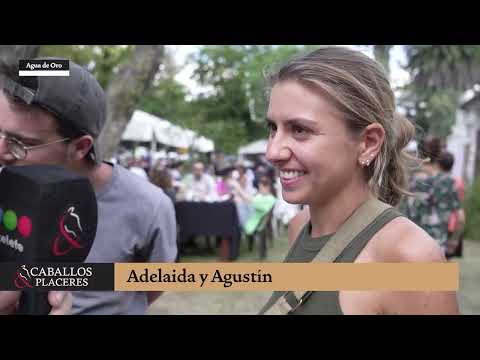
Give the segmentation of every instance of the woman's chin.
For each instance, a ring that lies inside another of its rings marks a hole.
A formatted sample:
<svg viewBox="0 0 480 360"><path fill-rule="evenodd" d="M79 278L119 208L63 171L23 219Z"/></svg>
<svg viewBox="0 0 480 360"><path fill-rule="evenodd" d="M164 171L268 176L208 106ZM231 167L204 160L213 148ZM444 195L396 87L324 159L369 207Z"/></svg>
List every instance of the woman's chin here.
<svg viewBox="0 0 480 360"><path fill-rule="evenodd" d="M283 199L288 203L291 204L304 204L308 201L307 200L302 194L296 194L292 192L284 192L286 191L282 192Z"/></svg>

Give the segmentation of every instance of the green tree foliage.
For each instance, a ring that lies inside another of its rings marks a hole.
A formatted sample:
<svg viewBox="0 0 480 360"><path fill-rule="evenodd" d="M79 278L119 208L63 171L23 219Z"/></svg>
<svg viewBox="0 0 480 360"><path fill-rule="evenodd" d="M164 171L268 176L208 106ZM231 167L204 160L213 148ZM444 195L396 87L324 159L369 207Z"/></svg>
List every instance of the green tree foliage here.
<svg viewBox="0 0 480 360"><path fill-rule="evenodd" d="M40 56L57 56L67 58L79 64L87 67L97 79L104 89L107 88L112 77L118 73L119 65L128 60L132 53L133 45L42 45L40 49Z"/></svg>
<svg viewBox="0 0 480 360"><path fill-rule="evenodd" d="M448 136L455 121L455 112L458 107L461 94L480 82L480 46L452 45L407 45L405 49L408 60L406 68L410 73L412 77L411 83L405 88L405 95L400 102L405 106L418 125L422 127L425 132L444 137Z"/></svg>
<svg viewBox="0 0 480 360"><path fill-rule="evenodd" d="M195 97L181 84L174 79L180 69L173 59L173 55L167 52L164 62L151 87L140 100L138 108L195 131L214 140L218 148L230 153L235 153L239 146L266 136L264 121L268 100L266 74L277 68L294 55L312 50L319 46L273 45L215 45L199 46L199 50L190 60L196 67L193 77L206 91ZM110 83L112 78L118 74L118 69L131 55L133 46L107 45L50 45L41 47L40 56L60 56L69 58L80 64L87 66L106 89Z"/></svg>
<svg viewBox="0 0 480 360"><path fill-rule="evenodd" d="M157 82L141 102L140 107L143 110L166 119L181 126L189 128L214 140L217 148L229 153L236 153L239 146L249 142L266 136L265 119L268 98L265 77L267 73L274 69L299 52L311 50L317 46L269 45L216 45L199 46L199 50L189 61L196 66L193 77L205 91L195 97L182 85L175 80L175 76L179 69L172 65L173 71L163 72L164 78Z"/></svg>
<svg viewBox="0 0 480 360"><path fill-rule="evenodd" d="M182 126L186 126L190 124L189 120L193 114L191 112L192 109L187 100L189 93L185 86L176 81L174 78L166 78L151 88L146 95L141 100L139 104L139 108L147 112L168 120Z"/></svg>
<svg viewBox="0 0 480 360"><path fill-rule="evenodd" d="M458 100L461 93L454 89L446 89L432 93L425 93L418 90L410 83L404 90L404 95L399 99L399 103L406 109L409 118L413 119L415 123L420 129L418 136L421 137L428 133L445 139L450 133L451 129L455 122L455 116L458 105Z"/></svg>
<svg viewBox="0 0 480 360"><path fill-rule="evenodd" d="M410 45L405 47L408 59L408 63L407 67L413 76L412 81L416 88L428 93L431 93L445 89L455 89L463 91L469 89L475 84L480 82L480 46L472 45Z"/></svg>
<svg viewBox="0 0 480 360"><path fill-rule="evenodd" d="M388 75L390 75L390 65L389 67L390 59L390 51L393 46L394 45L374 45L373 48L374 56L377 61L383 66Z"/></svg>
<svg viewBox="0 0 480 360"><path fill-rule="evenodd" d="M49 45L40 47L40 56L64 57L86 67L94 75L106 92L108 108L106 123L99 140L102 145L104 155L108 158L115 152L123 132L134 110L138 107L138 103L148 91L156 76L161 71L160 66L164 58L164 45Z"/></svg>
<svg viewBox="0 0 480 360"><path fill-rule="evenodd" d="M268 98L267 91L266 75L296 54L310 50L319 46L267 45L222 45L220 46L202 46L199 52L193 59L198 65L194 73L194 77L201 85L211 90L193 101L191 105L198 109L205 123L233 122L223 128L230 129L238 129L237 135L244 134L244 136L225 140L219 131L216 141L220 143L230 144L229 148L234 149L243 144L266 136L265 119Z"/></svg>

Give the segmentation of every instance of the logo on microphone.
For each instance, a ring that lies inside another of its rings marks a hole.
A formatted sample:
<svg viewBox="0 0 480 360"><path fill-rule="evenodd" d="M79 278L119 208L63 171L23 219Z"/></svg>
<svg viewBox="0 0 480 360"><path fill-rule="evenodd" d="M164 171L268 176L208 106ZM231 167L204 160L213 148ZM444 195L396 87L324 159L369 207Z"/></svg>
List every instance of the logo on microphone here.
<svg viewBox="0 0 480 360"><path fill-rule="evenodd" d="M0 243L5 245L21 253L24 251L24 246L19 240L15 238L11 235L4 232L15 232L16 229L23 238L23 240L27 239L31 235L32 231L32 223L31 219L27 216L21 216L17 218L17 214L13 209L8 209L5 211L0 206L0 222L4 230L0 231Z"/></svg>
<svg viewBox="0 0 480 360"><path fill-rule="evenodd" d="M52 251L55 256L61 256L65 255L74 249L79 249L83 247L81 243L80 235L83 231L81 224L80 216L75 213L75 207L71 206L61 217L58 224L59 228L59 234L55 238L53 242Z"/></svg>
<svg viewBox="0 0 480 360"><path fill-rule="evenodd" d="M30 272L26 267L26 265L22 265L17 271L16 274L16 278L14 279L14 283L16 287L16 288L20 289L29 288L33 288L33 286L29 283L32 278L30 274Z"/></svg>

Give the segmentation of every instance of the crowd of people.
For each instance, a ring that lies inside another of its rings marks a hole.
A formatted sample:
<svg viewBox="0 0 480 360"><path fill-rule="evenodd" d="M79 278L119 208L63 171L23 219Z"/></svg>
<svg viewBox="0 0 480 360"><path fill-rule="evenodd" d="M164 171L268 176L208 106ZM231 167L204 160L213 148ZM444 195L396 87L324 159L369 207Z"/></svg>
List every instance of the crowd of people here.
<svg viewBox="0 0 480 360"><path fill-rule="evenodd" d="M127 164L128 169L162 189L174 203L178 201L208 202L233 201L236 206L239 224L244 233L248 235L252 234L263 217L272 211L276 230L280 226L287 227L289 222L301 208L297 205L289 204L282 199L281 192L281 187L278 175L272 167L260 162L254 163L248 160L240 160L227 164L217 160L222 159L222 153L217 153L210 162L195 161L190 165L191 171L185 171L188 165L182 162L159 159L151 165L147 158L133 159Z"/></svg>

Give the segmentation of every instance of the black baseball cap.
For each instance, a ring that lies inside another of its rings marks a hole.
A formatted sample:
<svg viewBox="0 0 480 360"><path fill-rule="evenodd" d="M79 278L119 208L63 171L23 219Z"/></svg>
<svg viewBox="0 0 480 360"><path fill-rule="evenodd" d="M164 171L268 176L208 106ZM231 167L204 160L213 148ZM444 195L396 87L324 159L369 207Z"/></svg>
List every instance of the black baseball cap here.
<svg viewBox="0 0 480 360"><path fill-rule="evenodd" d="M102 159L98 142L98 138L105 124L106 118L106 96L100 85L92 74L86 69L70 60L69 65L70 76L51 76L19 77L15 79L3 77L3 91L9 95L20 99L27 104L37 105L54 114L61 121L67 122L78 131L92 136L94 140L93 147L89 154L94 161L100 163ZM67 60L62 58L42 57L35 60Z"/></svg>

